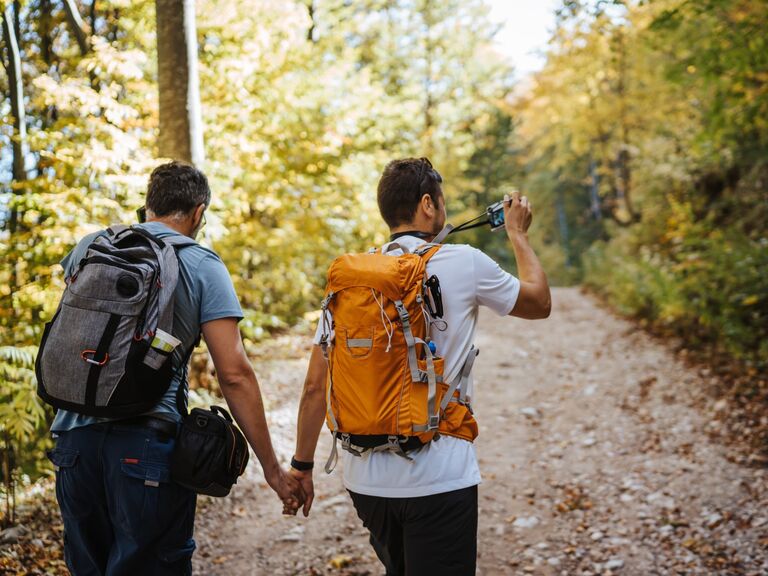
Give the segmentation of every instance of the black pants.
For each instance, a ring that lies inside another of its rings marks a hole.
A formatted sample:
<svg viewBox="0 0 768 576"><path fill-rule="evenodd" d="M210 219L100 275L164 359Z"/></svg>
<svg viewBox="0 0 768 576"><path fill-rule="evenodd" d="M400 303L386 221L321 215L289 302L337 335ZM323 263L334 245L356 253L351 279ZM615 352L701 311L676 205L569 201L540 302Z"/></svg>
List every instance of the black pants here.
<svg viewBox="0 0 768 576"><path fill-rule="evenodd" d="M406 498L389 498L350 493L358 515L370 532L370 542L386 569L387 576L471 576L475 574L477 546L478 496L477 485L464 489L422 497Z"/></svg>

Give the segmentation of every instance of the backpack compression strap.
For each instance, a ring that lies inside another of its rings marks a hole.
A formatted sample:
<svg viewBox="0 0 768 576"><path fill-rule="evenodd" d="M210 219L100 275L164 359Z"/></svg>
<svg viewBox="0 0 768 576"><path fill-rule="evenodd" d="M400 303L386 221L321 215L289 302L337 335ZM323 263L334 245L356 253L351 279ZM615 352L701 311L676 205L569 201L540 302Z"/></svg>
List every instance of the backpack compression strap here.
<svg viewBox="0 0 768 576"><path fill-rule="evenodd" d="M443 396L440 407L440 413L443 414L449 402L457 402L469 406L471 399L471 392L469 389L469 378L475 360L480 351L472 345L463 364L459 375L453 380ZM460 387L461 393L458 399L454 398L454 392Z"/></svg>

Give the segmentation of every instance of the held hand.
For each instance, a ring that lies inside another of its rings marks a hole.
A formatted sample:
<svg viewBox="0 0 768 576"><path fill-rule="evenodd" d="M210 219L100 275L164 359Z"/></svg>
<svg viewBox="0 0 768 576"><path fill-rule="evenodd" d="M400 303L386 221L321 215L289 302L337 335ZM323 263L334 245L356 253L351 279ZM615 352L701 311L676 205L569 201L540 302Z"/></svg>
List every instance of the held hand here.
<svg viewBox="0 0 768 576"><path fill-rule="evenodd" d="M514 191L511 197L505 194L504 201L505 228L510 239L514 234L526 234L532 221L532 206L526 196L521 197L519 191Z"/></svg>
<svg viewBox="0 0 768 576"><path fill-rule="evenodd" d="M283 514L295 515L304 502L306 497L300 483L296 479L281 468L279 468L277 473L271 477L267 479L268 484L276 493L283 503Z"/></svg>
<svg viewBox="0 0 768 576"><path fill-rule="evenodd" d="M312 470L300 471L293 468L290 468L289 472L300 484L306 497L303 506L303 516L308 517L314 498L314 492Z"/></svg>

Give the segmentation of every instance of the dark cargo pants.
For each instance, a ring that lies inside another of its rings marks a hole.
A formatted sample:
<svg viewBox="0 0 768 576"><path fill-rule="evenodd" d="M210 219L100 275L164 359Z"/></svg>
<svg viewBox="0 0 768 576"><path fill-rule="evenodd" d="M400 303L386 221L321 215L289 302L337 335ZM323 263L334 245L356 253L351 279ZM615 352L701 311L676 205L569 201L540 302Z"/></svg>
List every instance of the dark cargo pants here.
<svg viewBox="0 0 768 576"><path fill-rule="evenodd" d="M96 424L60 434L49 456L56 469L56 493L64 523L65 560L73 576L174 576L191 574L191 558L196 545L192 538L196 500L196 493L169 481L169 460L175 440L154 431L132 426L112 424Z"/></svg>
<svg viewBox="0 0 768 576"><path fill-rule="evenodd" d="M377 555L385 567L387 576L473 576L476 570L478 511L478 490L476 485L468 488L423 497L403 498L389 498L350 493L358 515L370 532L370 541Z"/></svg>

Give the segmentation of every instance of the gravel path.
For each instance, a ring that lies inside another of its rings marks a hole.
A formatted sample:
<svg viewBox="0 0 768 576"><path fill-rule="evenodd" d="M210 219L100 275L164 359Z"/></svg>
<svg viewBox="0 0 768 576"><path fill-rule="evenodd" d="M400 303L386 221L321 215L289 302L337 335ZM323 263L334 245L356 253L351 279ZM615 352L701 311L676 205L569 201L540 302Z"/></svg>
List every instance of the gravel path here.
<svg viewBox="0 0 768 576"><path fill-rule="evenodd" d="M555 289L553 313L548 321L531 322L482 314L477 344L481 350L476 367L476 411L482 431L477 443L484 481L480 488L478 575L530 574L553 575L605 574L650 575L673 574L768 574L768 470L736 464L726 448L710 439L712 409L701 409L708 378L685 366L670 350L626 321L613 316L577 289ZM214 576L316 574L383 575L343 486L339 469L330 476L316 472L317 498L309 519L281 517L281 506L263 481L257 463L253 465L227 500L201 499L196 538L195 573ZM257 361L256 367L270 411L270 423L278 452L288 458L292 452L296 409L309 350L309 339L291 339L281 342L286 359ZM324 459L329 450L328 433L323 433L317 460Z"/></svg>

